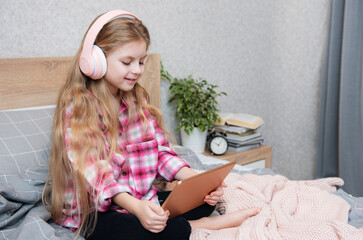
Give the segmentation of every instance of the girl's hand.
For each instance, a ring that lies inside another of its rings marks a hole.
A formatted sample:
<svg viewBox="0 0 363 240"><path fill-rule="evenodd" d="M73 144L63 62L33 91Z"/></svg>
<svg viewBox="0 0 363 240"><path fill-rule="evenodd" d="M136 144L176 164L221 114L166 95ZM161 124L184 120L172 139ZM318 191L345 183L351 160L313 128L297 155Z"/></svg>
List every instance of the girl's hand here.
<svg viewBox="0 0 363 240"><path fill-rule="evenodd" d="M205 196L204 201L210 205L213 206L215 206L221 197L223 196L224 192L223 187L227 187L227 186L223 181L221 185L221 186L216 189L216 190L212 192L208 195Z"/></svg>
<svg viewBox="0 0 363 240"><path fill-rule="evenodd" d="M150 201L142 200L140 200L138 204L139 205L135 214L137 216L143 227L151 232L156 233L163 231L166 225L169 215L169 211L165 211L159 206L155 203Z"/></svg>

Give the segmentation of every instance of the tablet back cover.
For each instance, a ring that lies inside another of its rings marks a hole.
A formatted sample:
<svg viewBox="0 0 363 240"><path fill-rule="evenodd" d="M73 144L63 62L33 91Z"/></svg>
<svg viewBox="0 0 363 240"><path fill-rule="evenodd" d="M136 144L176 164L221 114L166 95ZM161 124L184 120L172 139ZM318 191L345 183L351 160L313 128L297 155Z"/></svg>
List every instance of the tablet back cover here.
<svg viewBox="0 0 363 240"><path fill-rule="evenodd" d="M161 207L165 210L169 210L170 214L170 219L184 213L197 207L205 203L204 201L204 197L214 190L220 186L225 178L236 164L237 163L233 161L231 162L210 170L201 173L191 177L178 182L176 186L165 201Z"/></svg>

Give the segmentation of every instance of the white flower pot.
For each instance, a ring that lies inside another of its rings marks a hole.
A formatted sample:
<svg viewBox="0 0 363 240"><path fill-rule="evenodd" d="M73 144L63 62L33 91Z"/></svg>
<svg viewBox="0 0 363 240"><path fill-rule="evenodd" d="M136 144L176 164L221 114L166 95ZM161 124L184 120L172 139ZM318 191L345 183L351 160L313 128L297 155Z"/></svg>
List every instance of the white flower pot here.
<svg viewBox="0 0 363 240"><path fill-rule="evenodd" d="M194 128L194 129L188 136L185 132L183 128L181 130L181 136L182 146L189 148L195 152L196 153L203 153L205 149L207 133L207 130L203 132L198 129L199 128Z"/></svg>

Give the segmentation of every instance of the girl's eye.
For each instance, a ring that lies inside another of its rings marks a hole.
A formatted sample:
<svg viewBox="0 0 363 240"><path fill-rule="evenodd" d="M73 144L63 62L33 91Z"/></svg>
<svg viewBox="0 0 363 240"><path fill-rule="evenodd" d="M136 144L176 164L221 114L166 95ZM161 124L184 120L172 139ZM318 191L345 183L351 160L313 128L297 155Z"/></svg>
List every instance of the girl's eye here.
<svg viewBox="0 0 363 240"><path fill-rule="evenodd" d="M130 65L130 62L121 62L125 65Z"/></svg>
<svg viewBox="0 0 363 240"><path fill-rule="evenodd" d="M140 65L144 65L144 62L139 62Z"/></svg>

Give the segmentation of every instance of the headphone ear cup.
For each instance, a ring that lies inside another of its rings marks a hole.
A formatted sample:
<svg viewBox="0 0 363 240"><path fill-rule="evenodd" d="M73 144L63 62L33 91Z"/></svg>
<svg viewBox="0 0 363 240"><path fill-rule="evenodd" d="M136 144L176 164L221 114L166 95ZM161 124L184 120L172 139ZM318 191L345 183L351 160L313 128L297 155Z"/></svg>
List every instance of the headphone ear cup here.
<svg viewBox="0 0 363 240"><path fill-rule="evenodd" d="M102 77L106 74L107 68L107 63L106 58L103 52L97 45L93 45L92 54L92 58L94 65L94 73L89 77L96 80L97 79L103 78Z"/></svg>

